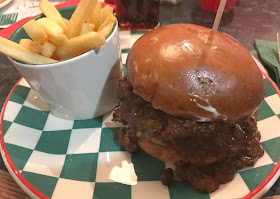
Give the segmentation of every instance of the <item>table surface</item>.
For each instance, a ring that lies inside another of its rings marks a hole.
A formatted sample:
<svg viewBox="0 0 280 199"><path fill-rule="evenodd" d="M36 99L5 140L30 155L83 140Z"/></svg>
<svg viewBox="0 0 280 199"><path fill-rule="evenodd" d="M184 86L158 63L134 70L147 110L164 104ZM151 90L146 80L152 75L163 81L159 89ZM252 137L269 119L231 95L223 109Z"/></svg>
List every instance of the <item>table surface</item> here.
<svg viewBox="0 0 280 199"><path fill-rule="evenodd" d="M257 57L256 51L254 47L254 39L261 39L275 41L277 32L280 32L280 0L239 0L235 8L230 12L223 15L220 26L219 31L224 32L234 37L249 50L250 53ZM211 28L215 17L214 13L207 12L200 9L198 0L182 0L182 2L176 6L172 5L162 4L160 7L160 24L161 26L174 23L191 23L205 26ZM11 89L20 78L21 76L7 58L5 55L0 54L0 106L1 108L7 96ZM1 157L0 158L0 198L28 198L9 175ZM265 197L277 196L275 198L280 198L280 180L278 180L274 185L264 196ZM274 80L274 75L268 70L270 77Z"/></svg>

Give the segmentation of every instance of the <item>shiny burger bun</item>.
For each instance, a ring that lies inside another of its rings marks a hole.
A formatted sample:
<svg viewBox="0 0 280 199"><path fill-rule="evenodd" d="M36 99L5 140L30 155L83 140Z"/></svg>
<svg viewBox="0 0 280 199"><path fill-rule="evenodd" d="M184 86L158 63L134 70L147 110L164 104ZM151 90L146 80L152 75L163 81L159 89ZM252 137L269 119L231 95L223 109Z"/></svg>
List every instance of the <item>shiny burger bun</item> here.
<svg viewBox="0 0 280 199"><path fill-rule="evenodd" d="M153 107L163 111L174 116L178 116L203 122L210 121L220 121L233 122L251 115L257 110L264 98L265 94L265 88L262 75L258 67L249 52L239 43L231 37L223 33L212 34L210 29L196 25L188 24L174 24L161 27L144 34L133 46L130 51L126 63L129 80L133 86L134 92L145 100L152 103Z"/></svg>

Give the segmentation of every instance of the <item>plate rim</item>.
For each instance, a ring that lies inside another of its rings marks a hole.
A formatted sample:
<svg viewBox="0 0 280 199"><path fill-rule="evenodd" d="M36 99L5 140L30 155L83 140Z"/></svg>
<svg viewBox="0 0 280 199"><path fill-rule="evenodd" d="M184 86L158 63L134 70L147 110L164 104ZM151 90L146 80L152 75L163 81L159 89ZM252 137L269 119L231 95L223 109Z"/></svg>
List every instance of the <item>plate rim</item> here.
<svg viewBox="0 0 280 199"><path fill-rule="evenodd" d="M47 199L49 198L32 185L29 181L25 179L16 167L11 159L11 158L6 148L3 132L3 122L6 108L7 104L8 103L11 96L15 89L23 79L23 77L21 77L18 81L13 87L9 93L4 103L1 111L0 120L0 150L4 163L7 168L7 169L13 178L16 182L30 197L34 198L38 198ZM270 173L269 174L258 186L243 197L241 198L245 199L254 198L262 194L266 190L270 189L278 178L280 174L280 158L277 163ZM263 75L269 82L273 87L280 99L280 91L276 85L271 79L265 72L261 71Z"/></svg>
<svg viewBox="0 0 280 199"><path fill-rule="evenodd" d="M4 7L10 3L10 2L14 0L8 0L4 1L4 2L0 4L0 9Z"/></svg>
<svg viewBox="0 0 280 199"><path fill-rule="evenodd" d="M13 162L6 148L3 132L3 122L6 108L7 104L8 103L11 96L15 89L23 79L23 77L21 77L13 87L7 97L5 101L1 111L0 124L0 150L2 158L7 169L13 178L17 183L30 197L35 198L39 198L48 199L48 197L41 192L36 188L27 180L22 176L20 172L16 167Z"/></svg>

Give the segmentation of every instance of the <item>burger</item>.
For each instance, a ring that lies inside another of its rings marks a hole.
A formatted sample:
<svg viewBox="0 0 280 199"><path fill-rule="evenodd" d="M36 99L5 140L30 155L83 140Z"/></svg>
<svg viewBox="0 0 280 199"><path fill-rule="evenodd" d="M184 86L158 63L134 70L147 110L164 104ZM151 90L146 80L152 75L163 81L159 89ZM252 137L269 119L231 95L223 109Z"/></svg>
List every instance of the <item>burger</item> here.
<svg viewBox="0 0 280 199"><path fill-rule="evenodd" d="M120 79L117 91L117 95L120 101L120 107L114 111L113 120L123 123L128 128L119 130L119 143L125 147L128 152L132 154L141 149L152 156L163 161L174 162L175 166L175 177L189 182L195 190L210 193L218 189L220 185L232 180L237 171L254 164L264 153L259 142L261 136L257 128L257 112L264 98L266 92L261 72L249 52L233 38L223 33L212 33L210 29L192 24L174 24L161 27L144 34L132 47L128 55L126 65L128 75ZM169 171L169 177L173 175Z"/></svg>

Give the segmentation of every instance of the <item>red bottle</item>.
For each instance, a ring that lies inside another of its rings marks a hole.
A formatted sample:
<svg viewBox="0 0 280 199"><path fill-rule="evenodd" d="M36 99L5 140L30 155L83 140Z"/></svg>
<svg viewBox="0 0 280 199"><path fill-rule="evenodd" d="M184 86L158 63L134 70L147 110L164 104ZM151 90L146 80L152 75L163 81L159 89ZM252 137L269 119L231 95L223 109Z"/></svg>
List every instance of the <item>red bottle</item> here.
<svg viewBox="0 0 280 199"><path fill-rule="evenodd" d="M105 4L106 3L114 4L114 0L105 0Z"/></svg>
<svg viewBox="0 0 280 199"><path fill-rule="evenodd" d="M219 6L220 0L200 0L200 7L204 10L212 12L217 12ZM228 12L233 9L237 2L237 0L227 0L227 2L225 6L224 12Z"/></svg>

